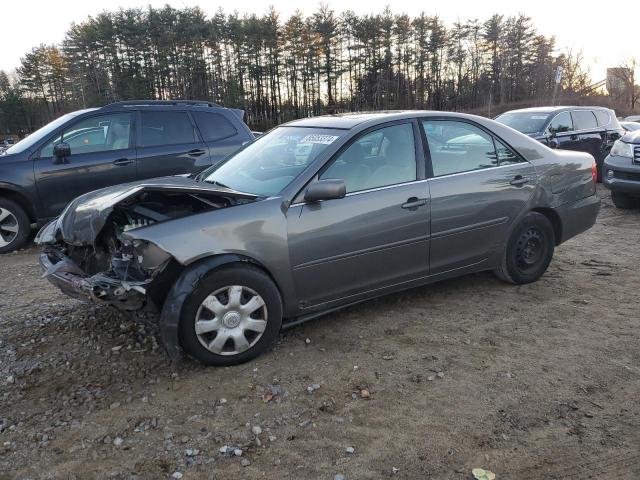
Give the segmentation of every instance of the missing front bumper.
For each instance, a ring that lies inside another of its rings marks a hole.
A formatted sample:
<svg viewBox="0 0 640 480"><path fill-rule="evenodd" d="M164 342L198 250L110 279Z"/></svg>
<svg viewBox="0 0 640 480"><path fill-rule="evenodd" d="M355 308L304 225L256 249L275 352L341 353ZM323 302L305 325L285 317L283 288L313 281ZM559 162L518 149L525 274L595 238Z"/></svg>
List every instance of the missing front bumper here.
<svg viewBox="0 0 640 480"><path fill-rule="evenodd" d="M59 252L47 249L40 254L39 261L45 278L68 296L82 301L89 302L110 304L121 310L130 311L141 310L146 306L147 302L146 290L143 282L125 282L101 273L89 277L70 259Z"/></svg>

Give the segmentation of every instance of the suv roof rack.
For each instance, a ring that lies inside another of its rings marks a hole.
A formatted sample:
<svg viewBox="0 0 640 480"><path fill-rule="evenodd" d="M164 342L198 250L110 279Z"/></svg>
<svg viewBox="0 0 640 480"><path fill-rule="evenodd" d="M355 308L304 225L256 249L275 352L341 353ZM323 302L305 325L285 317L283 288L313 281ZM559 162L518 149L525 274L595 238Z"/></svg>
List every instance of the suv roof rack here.
<svg viewBox="0 0 640 480"><path fill-rule="evenodd" d="M177 106L181 105L186 106L198 106L221 107L221 105L212 102L196 100L129 100L125 101L121 101L113 102L102 107L102 109L111 109L121 107L150 106Z"/></svg>

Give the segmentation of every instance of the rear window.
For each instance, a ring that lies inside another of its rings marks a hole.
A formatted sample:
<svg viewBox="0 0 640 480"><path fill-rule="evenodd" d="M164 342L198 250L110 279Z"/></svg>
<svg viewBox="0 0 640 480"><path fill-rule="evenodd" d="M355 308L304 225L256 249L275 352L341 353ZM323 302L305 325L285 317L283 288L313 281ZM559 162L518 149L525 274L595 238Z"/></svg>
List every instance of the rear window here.
<svg viewBox="0 0 640 480"><path fill-rule="evenodd" d="M591 129L597 127L597 123L596 118L593 112L588 110L577 110L572 112L573 121L575 130L582 130Z"/></svg>
<svg viewBox="0 0 640 480"><path fill-rule="evenodd" d="M597 122L599 126L605 126L609 124L610 122L610 117L609 113L603 110L595 110L594 113L597 119Z"/></svg>
<svg viewBox="0 0 640 480"><path fill-rule="evenodd" d="M221 114L209 112L193 112L197 124L204 141L215 141L230 137L237 133L236 129L229 120L228 120Z"/></svg>
<svg viewBox="0 0 640 480"><path fill-rule="evenodd" d="M158 112L146 111L141 113L141 145L147 147L151 146L185 144L197 142L197 136L189 116L187 112L174 112L162 111Z"/></svg>

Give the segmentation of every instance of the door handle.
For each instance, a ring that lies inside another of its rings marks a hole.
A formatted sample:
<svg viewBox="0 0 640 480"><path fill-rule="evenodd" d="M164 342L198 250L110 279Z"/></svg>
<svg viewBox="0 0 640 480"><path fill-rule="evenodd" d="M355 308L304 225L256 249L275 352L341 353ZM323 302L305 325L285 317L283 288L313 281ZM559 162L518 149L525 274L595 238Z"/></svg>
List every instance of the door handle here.
<svg viewBox="0 0 640 480"><path fill-rule="evenodd" d="M529 179L520 175L516 175L509 183L514 186L521 186L529 182Z"/></svg>
<svg viewBox="0 0 640 480"><path fill-rule="evenodd" d="M574 141L578 139L578 136L574 134L569 136L570 140L573 140Z"/></svg>
<svg viewBox="0 0 640 480"><path fill-rule="evenodd" d="M187 155L197 157L202 155L205 154L205 151L201 149L194 149L188 152L187 151Z"/></svg>
<svg viewBox="0 0 640 480"><path fill-rule="evenodd" d="M424 198L411 197L405 203L401 205L401 208L411 210L415 210L422 206L426 205L428 199Z"/></svg>
<svg viewBox="0 0 640 480"><path fill-rule="evenodd" d="M114 165L120 166L124 166L133 164L135 161L136 160L126 158L122 158L114 161L113 162Z"/></svg>

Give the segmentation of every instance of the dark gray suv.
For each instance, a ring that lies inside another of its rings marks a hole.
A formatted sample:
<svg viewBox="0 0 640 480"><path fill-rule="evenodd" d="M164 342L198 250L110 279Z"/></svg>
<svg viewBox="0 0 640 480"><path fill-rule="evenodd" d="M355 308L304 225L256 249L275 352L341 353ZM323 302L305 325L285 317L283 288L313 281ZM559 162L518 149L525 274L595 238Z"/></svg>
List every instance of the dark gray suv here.
<svg viewBox="0 0 640 480"><path fill-rule="evenodd" d="M162 337L171 355L176 355L181 348L206 364L227 365L249 360L270 346L282 325L291 325L366 299L472 272L492 269L500 278L517 285L535 281L546 271L556 246L594 225L600 203L595 193L595 162L589 154L551 150L527 136L490 119L455 113L411 111L322 117L295 121L274 129L229 158L194 179L175 177L126 184L93 192L74 200L57 220L44 227L35 240L44 246L40 259L46 277L67 294L133 311L150 306L159 309Z"/></svg>
<svg viewBox="0 0 640 480"><path fill-rule="evenodd" d="M59 214L70 201L79 195L103 187L148 178L170 175L196 173L218 162L255 137L242 120L244 112L201 101L126 101L67 114L48 124L0 154L0 253L9 252L23 245L29 237L31 223L43 224L47 220Z"/></svg>

